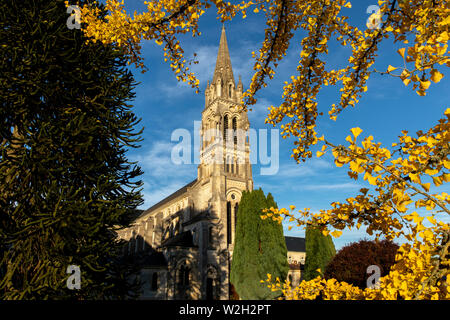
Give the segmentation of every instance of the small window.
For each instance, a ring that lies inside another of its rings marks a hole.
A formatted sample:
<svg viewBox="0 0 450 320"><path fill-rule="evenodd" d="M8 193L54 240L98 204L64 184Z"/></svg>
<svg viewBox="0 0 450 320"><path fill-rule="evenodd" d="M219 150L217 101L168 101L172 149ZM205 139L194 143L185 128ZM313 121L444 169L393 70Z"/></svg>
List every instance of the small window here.
<svg viewBox="0 0 450 320"><path fill-rule="evenodd" d="M226 115L224 116L223 133L223 139L226 143L227 140L228 128L228 115Z"/></svg>
<svg viewBox="0 0 450 320"><path fill-rule="evenodd" d="M178 283L180 287L188 287L190 283L190 270L186 265L182 265L179 270L179 276Z"/></svg>
<svg viewBox="0 0 450 320"><path fill-rule="evenodd" d="M234 143L236 146L237 142L237 120L235 116L232 120L232 124L233 134Z"/></svg>

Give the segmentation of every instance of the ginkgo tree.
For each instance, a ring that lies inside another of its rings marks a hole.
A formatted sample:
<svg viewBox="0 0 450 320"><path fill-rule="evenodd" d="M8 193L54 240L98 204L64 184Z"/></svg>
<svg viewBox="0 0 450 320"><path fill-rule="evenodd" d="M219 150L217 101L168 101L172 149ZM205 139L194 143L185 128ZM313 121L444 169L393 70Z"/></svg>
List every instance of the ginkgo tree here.
<svg viewBox="0 0 450 320"><path fill-rule="evenodd" d="M295 211L294 207L268 210L262 214L280 222L284 219L297 222L297 227L316 226L324 233L339 237L344 229L365 227L368 234L389 239L404 237L408 241L399 248L395 264L388 275L380 279L380 289L361 289L332 279L326 280L319 277L310 281L304 281L295 289L287 282L273 281L270 276L265 281L274 290L281 290L286 299L314 299L319 296L326 299L449 299L449 262L450 226L438 218L449 213L450 195L444 192L433 192L450 180L449 141L450 109L446 109L434 127L412 135L404 130L398 141L389 146L383 146L370 135L361 141L357 140L363 130L353 127L345 142L339 143L320 134L316 119L327 116L334 121L345 108L356 106L367 88L367 83L372 74L384 74L399 78L400 84L420 96L424 96L431 85L441 81L445 67L450 67L448 48L450 8L447 0L394 0L378 1L378 6L363 29L349 23L341 9L352 7L348 0L254 0L232 3L219 0L166 0L145 2L147 11L129 16L122 1L107 0L105 5L110 14L100 19L96 8L87 6L81 8L84 33L92 40L119 44L130 55L130 62L145 70L140 45L142 40L152 40L163 47L164 55L178 80L186 82L198 91L200 83L189 67L194 61L188 61L177 37L181 34L200 35L198 20L208 10L216 9L218 18L225 22L241 14L244 19L249 11L264 15L266 24L265 37L258 52L253 52L254 72L248 90L243 94L242 106L244 110L256 103L256 93L269 84L279 63L286 54L295 33L302 31L307 35L301 40L300 59L290 79L283 84L282 103L278 106L270 106L266 123L280 126L282 138L295 138L292 156L298 163L314 156L313 149L318 148L315 157L331 151L337 167L348 166L349 178L367 180L371 187L361 189L359 194L340 202L331 203L331 208L314 213L307 209ZM377 70L374 66L380 45L386 41L402 44L397 53L402 57L403 65L387 65L385 70ZM352 49L344 68L337 69L326 68L326 59L331 40ZM339 99L328 108L328 114L319 111L317 98L319 91L328 86L339 88ZM417 212L429 212L426 216Z"/></svg>

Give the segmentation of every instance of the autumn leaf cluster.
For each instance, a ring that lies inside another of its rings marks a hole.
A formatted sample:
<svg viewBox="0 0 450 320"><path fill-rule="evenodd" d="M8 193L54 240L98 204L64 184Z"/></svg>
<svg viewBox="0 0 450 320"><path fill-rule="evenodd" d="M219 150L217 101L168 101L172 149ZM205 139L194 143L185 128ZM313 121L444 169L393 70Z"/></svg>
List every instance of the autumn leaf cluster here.
<svg viewBox="0 0 450 320"><path fill-rule="evenodd" d="M363 290L332 279L317 279L303 282L296 288L291 288L289 283L273 282L269 275L267 283L274 290L281 290L287 299L314 299L319 296L330 299L448 299L450 228L440 217L449 215L450 194L440 191L449 180L449 127L450 109L443 110L443 115L432 128L412 134L405 131L392 146L382 146L372 134L359 141L362 130L354 127L344 143L339 143L323 136L317 126L318 118L327 116L336 121L341 112L349 107L356 107L367 88L368 80L375 75L398 77L400 85L423 97L432 84L442 80L445 68L450 66L448 51L450 8L448 1L426 0L378 0L379 10L368 19L372 22L363 28L350 24L346 15L351 9L351 3L345 0L254 0L231 3L218 0L146 1L147 11L131 16L126 13L123 1L107 0L105 5L110 14L101 18L96 10L88 6L82 8L83 31L94 41L119 44L130 55L130 61L145 69L141 56L141 40L152 40L163 47L164 60L168 62L178 80L186 82L198 91L200 83L188 66L195 60L187 60L177 36L188 33L199 37L198 19L208 10L216 9L218 19L228 22L240 14L245 18L248 12L264 15L266 27L264 40L258 50L252 53L254 59L253 74L248 89L243 95L242 106L244 110L257 103L256 94L266 86L274 76L279 63L286 55L296 32L302 31L307 35L302 39L298 63L289 80L284 83L281 105L269 106L266 123L280 127L282 138L295 138L291 156L299 163L315 155L319 157L328 152L332 153L336 167L346 167L351 179L368 181L370 188L362 188L358 194L341 202L332 203L331 208L313 212L306 208L294 213L296 207L267 210L262 216L281 222L286 219L302 227L313 225L337 238L344 230L364 227L369 235L389 239L403 237L409 241L400 247L395 264L389 274L381 278L379 290L367 289ZM380 45L387 41L402 45L396 54L401 57L402 65L387 65L385 70L377 70L374 66ZM343 68L327 68L327 59L330 43L352 48ZM324 87L334 86L339 92L339 100L328 106L318 106L318 95Z"/></svg>

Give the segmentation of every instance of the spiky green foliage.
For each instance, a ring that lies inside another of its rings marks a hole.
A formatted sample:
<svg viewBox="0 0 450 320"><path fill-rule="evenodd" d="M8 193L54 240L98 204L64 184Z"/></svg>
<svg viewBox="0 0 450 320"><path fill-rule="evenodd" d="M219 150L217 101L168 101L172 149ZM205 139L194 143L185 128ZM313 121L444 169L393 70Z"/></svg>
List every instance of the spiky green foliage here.
<svg viewBox="0 0 450 320"><path fill-rule="evenodd" d="M126 58L116 47L99 44L87 44L80 30L68 28L66 24L69 14L63 0L41 0L27 1L5 0L0 2L0 246L0 299L76 299L119 298L135 292L126 279L130 271L126 264L117 264L121 243L116 241L115 230L128 226L142 200L140 190L141 182L135 180L141 173L140 168L129 162L125 156L126 148L137 147L141 134L133 129L140 120L132 113L129 103L134 97L133 90L136 84L131 73L126 68ZM78 265L81 270L81 290L69 290L66 285L68 265Z"/></svg>
<svg viewBox="0 0 450 320"><path fill-rule="evenodd" d="M325 271L327 265L336 254L334 244L330 235L324 236L321 231L315 228L308 226L305 233L306 243L306 253L305 268L304 272L303 279L307 281L313 279L318 276L322 276ZM320 273L316 270L321 269Z"/></svg>
<svg viewBox="0 0 450 320"><path fill-rule="evenodd" d="M236 230L235 243L232 260L230 279L241 299L272 299L278 296L280 293L273 292L261 281L266 279L269 272L274 278L278 277L283 281L285 280L288 272L287 251L282 225L270 219L261 219L263 208L278 207L271 194L266 197L261 189L249 192L244 191L239 205Z"/></svg>

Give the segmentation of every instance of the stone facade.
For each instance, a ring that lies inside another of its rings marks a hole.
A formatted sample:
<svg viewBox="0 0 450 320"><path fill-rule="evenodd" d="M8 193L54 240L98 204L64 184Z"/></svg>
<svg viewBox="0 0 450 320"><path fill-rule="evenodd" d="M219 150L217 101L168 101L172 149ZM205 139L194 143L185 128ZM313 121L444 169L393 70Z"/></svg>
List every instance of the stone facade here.
<svg viewBox="0 0 450 320"><path fill-rule="evenodd" d="M249 128L247 113L239 111L238 106L244 89L240 78L236 86L232 69L225 31L222 27L218 54L212 81L208 82L205 92L205 107L202 113L200 162L196 179L142 213L131 228L120 231L119 237L128 241L128 245L124 250L126 254L144 254L141 276L144 286L143 299L229 299L229 271L234 242L236 215L243 190L253 190L252 169L249 156L250 148L248 139L245 134Z"/></svg>

